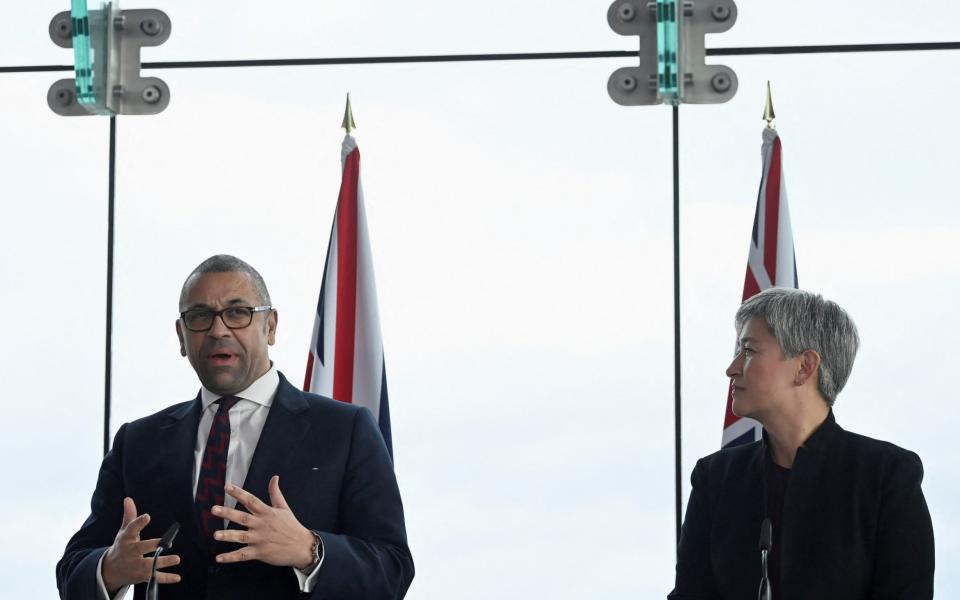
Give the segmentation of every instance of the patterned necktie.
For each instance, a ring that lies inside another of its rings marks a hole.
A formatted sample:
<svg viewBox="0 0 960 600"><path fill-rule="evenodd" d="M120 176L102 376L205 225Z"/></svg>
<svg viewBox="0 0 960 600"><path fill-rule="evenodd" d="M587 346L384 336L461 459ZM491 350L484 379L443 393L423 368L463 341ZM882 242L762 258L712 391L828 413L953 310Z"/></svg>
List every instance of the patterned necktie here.
<svg viewBox="0 0 960 600"><path fill-rule="evenodd" d="M232 396L225 396L215 402L219 405L209 432L198 479L195 501L196 510L205 536L210 538L215 531L223 529L223 517L215 517L210 511L214 505L224 505L225 494L224 490L228 450L230 438L230 428L229 411L240 399Z"/></svg>

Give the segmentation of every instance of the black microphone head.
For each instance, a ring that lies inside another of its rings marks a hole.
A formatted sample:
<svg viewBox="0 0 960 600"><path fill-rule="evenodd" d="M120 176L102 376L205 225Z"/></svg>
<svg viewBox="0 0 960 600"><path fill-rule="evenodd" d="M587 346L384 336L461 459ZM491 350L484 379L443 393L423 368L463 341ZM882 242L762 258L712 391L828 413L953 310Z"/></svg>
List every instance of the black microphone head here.
<svg viewBox="0 0 960 600"><path fill-rule="evenodd" d="M759 547L761 551L769 551L772 546L772 523L769 518L765 518L762 523L759 542Z"/></svg>
<svg viewBox="0 0 960 600"><path fill-rule="evenodd" d="M165 551L170 549L175 538L179 531L180 525L178 522L174 522L163 535L160 540L158 547Z"/></svg>

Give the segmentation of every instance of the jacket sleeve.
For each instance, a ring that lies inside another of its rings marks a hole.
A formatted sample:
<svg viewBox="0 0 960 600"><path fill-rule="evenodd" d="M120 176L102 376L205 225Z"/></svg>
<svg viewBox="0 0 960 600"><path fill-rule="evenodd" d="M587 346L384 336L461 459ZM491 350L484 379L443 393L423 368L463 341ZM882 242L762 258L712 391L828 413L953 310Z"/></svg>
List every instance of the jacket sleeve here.
<svg viewBox="0 0 960 600"><path fill-rule="evenodd" d="M399 599L403 597L413 578L414 568L406 537L402 505L391 458L370 413L365 409L356 413L340 501L339 529L337 533L319 532L324 546L324 558L311 598L318 600L325 598Z"/></svg>
<svg viewBox="0 0 960 600"><path fill-rule="evenodd" d="M713 573L710 552L710 539L711 523L708 488L709 468L704 459L699 459L690 478L692 487L680 538L676 570L675 588L668 596L668 600L711 600L719 598Z"/></svg>
<svg viewBox="0 0 960 600"><path fill-rule="evenodd" d="M877 550L871 598L878 600L888 600L901 599L920 600L933 598L934 563L934 539L931 519L921 487L923 468L920 458L914 452L900 451L890 459L884 470L881 504L877 532Z"/></svg>
<svg viewBox="0 0 960 600"><path fill-rule="evenodd" d="M94 600L97 596L97 569L101 556L113 542L122 520L123 485L121 463L126 425L122 425L116 434L113 446L102 462L96 487L91 502L91 513L78 531L70 540L56 568L57 584L62 600Z"/></svg>

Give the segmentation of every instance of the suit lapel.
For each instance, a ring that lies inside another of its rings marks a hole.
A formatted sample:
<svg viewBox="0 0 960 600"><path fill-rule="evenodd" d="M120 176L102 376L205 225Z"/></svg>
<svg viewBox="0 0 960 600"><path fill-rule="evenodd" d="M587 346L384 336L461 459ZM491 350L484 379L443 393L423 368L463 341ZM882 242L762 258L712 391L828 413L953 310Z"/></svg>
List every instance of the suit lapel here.
<svg viewBox="0 0 960 600"><path fill-rule="evenodd" d="M799 566L810 562L800 557L812 556L810 544L816 543L819 532L815 524L819 523L829 497L829 491L821 487L828 458L832 453L830 448L842 429L836 424L832 410L825 421L798 450L791 472L783 507L781 545L781 582Z"/></svg>
<svg viewBox="0 0 960 600"><path fill-rule="evenodd" d="M301 413L309 407L301 392L288 383L284 377L280 374L280 383L251 462L243 488L269 505L268 482L273 475L282 475L291 457L297 455L296 450L310 427L309 420L302 417Z"/></svg>
<svg viewBox="0 0 960 600"><path fill-rule="evenodd" d="M158 489L167 496L167 504L182 527L177 539L178 545L188 541L203 551L199 524L194 510L193 493L193 484L194 454L201 407L199 394L196 399L170 415L170 421L159 428L160 444L158 450L162 475L158 482Z"/></svg>
<svg viewBox="0 0 960 600"><path fill-rule="evenodd" d="M766 443L756 444L752 452L748 466L748 473L744 474L745 482L745 494L743 507L740 509L746 518L743 526L746 533L745 540L746 546L756 551L761 525L763 521L768 515L766 479L765 467Z"/></svg>
<svg viewBox="0 0 960 600"><path fill-rule="evenodd" d="M786 589L805 565L809 564L814 555L810 554L811 543L815 544L820 534L816 525L821 521L824 490L818 485L823 467L821 455L807 451L801 446L792 469L784 498L780 540L780 583Z"/></svg>
<svg viewBox="0 0 960 600"><path fill-rule="evenodd" d="M741 446L724 453L718 458L719 468L710 473L718 475L715 479L711 476L707 489L710 496L709 544L712 569L716 575L717 597L744 597L742 590L755 587L760 577L760 565L758 547L758 539L762 522L766 511L763 478L765 445L756 442L746 446ZM744 557L750 557L749 562L744 563Z"/></svg>

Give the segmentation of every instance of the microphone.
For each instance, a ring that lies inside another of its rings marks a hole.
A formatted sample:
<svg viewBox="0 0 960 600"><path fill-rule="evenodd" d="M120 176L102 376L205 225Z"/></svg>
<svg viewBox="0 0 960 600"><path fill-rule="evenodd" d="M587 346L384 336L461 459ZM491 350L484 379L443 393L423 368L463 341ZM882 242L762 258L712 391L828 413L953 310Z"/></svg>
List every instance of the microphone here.
<svg viewBox="0 0 960 600"><path fill-rule="evenodd" d="M175 521L166 531L161 538L157 548L153 556L151 575L147 583L147 592L146 594L147 600L157 600L158 592L158 584L156 580L157 560L161 553L170 549L174 539L179 532L180 524Z"/></svg>
<svg viewBox="0 0 960 600"><path fill-rule="evenodd" d="M758 596L759 600L772 600L772 594L770 582L768 576L768 555L772 545L772 524L770 518L765 518L762 523L759 542L759 546L761 554L761 560L762 574Z"/></svg>

